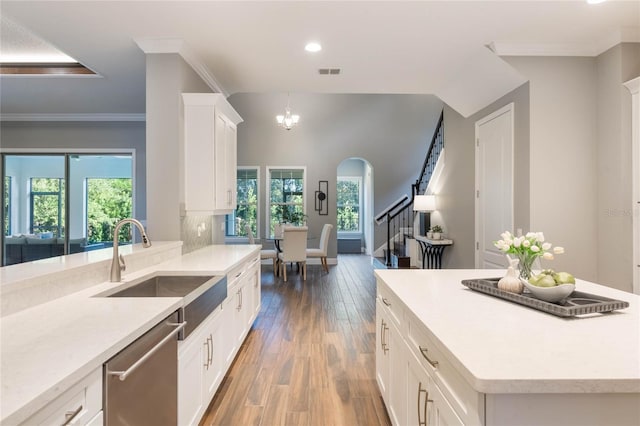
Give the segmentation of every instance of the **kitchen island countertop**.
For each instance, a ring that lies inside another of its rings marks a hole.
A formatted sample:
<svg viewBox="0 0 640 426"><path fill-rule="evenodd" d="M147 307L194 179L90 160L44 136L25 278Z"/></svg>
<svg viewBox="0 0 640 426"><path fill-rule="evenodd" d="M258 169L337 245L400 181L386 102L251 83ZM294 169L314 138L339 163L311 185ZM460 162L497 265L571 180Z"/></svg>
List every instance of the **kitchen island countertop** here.
<svg viewBox="0 0 640 426"><path fill-rule="evenodd" d="M622 310L586 317L562 318L474 291L460 284L463 279L486 278L503 276L505 271L495 270L376 270L375 275L398 297L406 312L423 323L434 336L437 344L467 381L476 391L486 393L636 393L640 395L640 296L581 280L576 281L576 290L630 302L630 306Z"/></svg>

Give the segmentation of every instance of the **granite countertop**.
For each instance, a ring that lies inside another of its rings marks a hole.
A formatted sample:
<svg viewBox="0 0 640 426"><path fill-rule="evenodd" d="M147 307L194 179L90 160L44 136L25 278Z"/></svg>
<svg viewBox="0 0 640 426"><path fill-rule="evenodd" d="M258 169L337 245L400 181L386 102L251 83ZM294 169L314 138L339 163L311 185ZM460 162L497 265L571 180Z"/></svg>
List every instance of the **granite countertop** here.
<svg viewBox="0 0 640 426"><path fill-rule="evenodd" d="M259 253L260 245L217 245L204 248L163 263L129 274L125 273L123 283L102 283L70 295L3 317L0 321L1 345L1 424L20 423L102 364L164 318L188 302L178 297L156 298L115 298L93 297L117 286L155 272L178 272L224 275L236 265Z"/></svg>
<svg viewBox="0 0 640 426"><path fill-rule="evenodd" d="M594 314L588 317L561 318L471 290L461 284L462 279L487 278L505 275L502 270L377 270L376 274L400 300L409 314L424 324L435 338L435 343L477 392L493 393L640 393L640 296L581 280L576 281L576 290L630 302L628 308L606 314Z"/></svg>

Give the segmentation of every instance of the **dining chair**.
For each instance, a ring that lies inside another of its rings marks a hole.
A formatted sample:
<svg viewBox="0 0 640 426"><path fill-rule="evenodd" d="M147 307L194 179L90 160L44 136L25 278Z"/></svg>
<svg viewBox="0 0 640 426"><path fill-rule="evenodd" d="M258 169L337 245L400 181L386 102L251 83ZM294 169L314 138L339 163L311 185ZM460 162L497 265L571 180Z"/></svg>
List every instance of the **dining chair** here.
<svg viewBox="0 0 640 426"><path fill-rule="evenodd" d="M282 252L278 253L280 265L281 274L284 278L285 283L287 280L287 271L286 262L295 262L301 264L301 268L303 275L303 280L306 280L306 251L308 227L286 226L283 230L283 238L281 244Z"/></svg>
<svg viewBox="0 0 640 426"><path fill-rule="evenodd" d="M262 249L260 252L260 259L272 259L273 265L274 275L278 274L277 273L277 260L278 258L276 250ZM250 244L256 244L250 225L245 225L245 230Z"/></svg>
<svg viewBox="0 0 640 426"><path fill-rule="evenodd" d="M319 248L309 248L305 251L308 258L320 258L321 264L328 274L327 254L329 237L333 226L332 224L324 224L321 234Z"/></svg>

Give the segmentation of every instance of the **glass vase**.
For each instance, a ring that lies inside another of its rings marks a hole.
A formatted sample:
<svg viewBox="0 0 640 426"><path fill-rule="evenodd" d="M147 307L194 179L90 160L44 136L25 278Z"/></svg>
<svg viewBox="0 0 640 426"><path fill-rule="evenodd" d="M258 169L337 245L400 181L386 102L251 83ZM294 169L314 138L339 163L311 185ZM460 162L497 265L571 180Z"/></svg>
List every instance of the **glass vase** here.
<svg viewBox="0 0 640 426"><path fill-rule="evenodd" d="M519 253L515 255L519 260L518 266L519 272L519 277L523 279L528 281L532 274L533 263L537 257L537 256L525 253Z"/></svg>

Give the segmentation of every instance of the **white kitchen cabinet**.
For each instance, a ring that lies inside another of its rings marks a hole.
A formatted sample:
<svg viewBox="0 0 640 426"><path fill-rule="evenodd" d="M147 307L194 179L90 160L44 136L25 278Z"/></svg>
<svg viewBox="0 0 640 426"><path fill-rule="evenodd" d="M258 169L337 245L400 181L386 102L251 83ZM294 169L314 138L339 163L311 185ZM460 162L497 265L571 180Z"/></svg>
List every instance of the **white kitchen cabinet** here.
<svg viewBox="0 0 640 426"><path fill-rule="evenodd" d="M181 201L182 213L188 215L217 215L231 213L236 206L237 128L242 119L221 93L183 93L182 97L183 103L182 137L181 186L182 194Z"/></svg>
<svg viewBox="0 0 640 426"><path fill-rule="evenodd" d="M409 348L406 348L406 400L407 404L406 409L406 425L415 425L454 426L463 426L463 422L451 406L420 361L412 354Z"/></svg>
<svg viewBox="0 0 640 426"><path fill-rule="evenodd" d="M205 371L208 354L207 350L208 338L206 323L204 323L185 340L179 342L178 353L178 424L182 425L196 425L204 411L206 402L205 393Z"/></svg>
<svg viewBox="0 0 640 426"><path fill-rule="evenodd" d="M229 325L224 323L224 317L222 313L222 306L219 306L188 338L180 343L178 357L178 408L179 425L197 425L200 419L223 379L226 368L223 350L225 344L222 330Z"/></svg>
<svg viewBox="0 0 640 426"><path fill-rule="evenodd" d="M227 297L214 311L186 340L179 342L178 363L178 411L179 425L197 425L215 394L246 336L259 310L254 307L260 304L260 292L256 293L255 286L259 287L259 254L233 268L227 275Z"/></svg>
<svg viewBox="0 0 640 426"><path fill-rule="evenodd" d="M400 301L379 281L376 305L376 378L392 424L397 425L467 425L483 424L483 395L473 390L459 375L447 360L441 354L427 331L410 313L405 311Z"/></svg>
<svg viewBox="0 0 640 426"><path fill-rule="evenodd" d="M406 402L405 381L403 377L403 350L399 331L394 320L398 313L392 310L398 307L387 298L379 294L376 303L376 378L392 424L399 425L405 424L406 412Z"/></svg>
<svg viewBox="0 0 640 426"><path fill-rule="evenodd" d="M33 415L22 424L25 425L57 425L65 424L74 425L85 425L92 424L96 417L101 415L102 411L102 368L98 368L77 383Z"/></svg>

